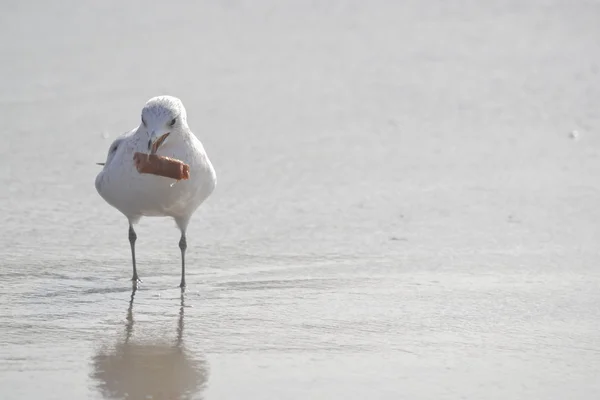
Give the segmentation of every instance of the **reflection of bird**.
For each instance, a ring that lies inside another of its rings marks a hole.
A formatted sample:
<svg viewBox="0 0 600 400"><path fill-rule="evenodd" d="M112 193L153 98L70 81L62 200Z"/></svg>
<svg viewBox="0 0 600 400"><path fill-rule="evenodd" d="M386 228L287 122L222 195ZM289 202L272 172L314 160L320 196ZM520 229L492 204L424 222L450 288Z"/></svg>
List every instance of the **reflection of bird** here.
<svg viewBox="0 0 600 400"><path fill-rule="evenodd" d="M216 173L201 143L188 127L186 111L180 99L169 96L160 96L149 99L142 110L141 123L138 127L116 139L111 145L102 171L97 175L95 182L96 189L103 199L123 213L129 219L129 238L132 256L133 272L132 279L136 284L139 280L136 268L135 243L137 236L133 227L144 216L173 217L181 233L179 244L182 262L181 287L185 287L185 252L187 247L186 232L191 217L197 208L210 196L216 185ZM136 170L133 159L134 152L147 152L180 160L189 165L191 177L172 186L173 180L165 177L148 174L141 174Z"/></svg>
<svg viewBox="0 0 600 400"><path fill-rule="evenodd" d="M108 399L126 399L130 400L145 399L184 399L197 398L198 394L204 389L208 376L208 369L204 360L195 360L186 349L183 342L184 320L184 296L182 292L176 339L174 344L155 342L145 343L132 341L134 323L133 312L133 302L136 289L132 291L131 299L127 314L127 320L124 339L118 341L112 349L101 349L93 358L93 371L91 375L103 396Z"/></svg>

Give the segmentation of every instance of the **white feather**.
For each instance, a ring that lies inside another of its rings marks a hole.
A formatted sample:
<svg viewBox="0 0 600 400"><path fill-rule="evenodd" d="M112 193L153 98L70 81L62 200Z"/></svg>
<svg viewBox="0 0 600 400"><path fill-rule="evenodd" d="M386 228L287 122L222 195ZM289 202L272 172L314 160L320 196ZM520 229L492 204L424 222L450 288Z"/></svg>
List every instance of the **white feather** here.
<svg viewBox="0 0 600 400"><path fill-rule="evenodd" d="M198 207L208 198L215 188L217 180L215 171L201 143L188 127L186 110L179 99L169 96L159 96L149 100L142 111L145 124L141 123L138 127L116 139L110 146L105 165L96 178L95 185L98 192L104 200L124 214L131 224L138 223L141 217L173 217L182 232L185 231L191 217ZM159 148L156 154L171 157L182 161L190 166L190 178L173 185L173 179L147 174L140 174L135 167L133 156L135 152L148 152L149 131L157 127L166 127L170 132L168 138ZM178 121L173 127L167 126L174 118Z"/></svg>

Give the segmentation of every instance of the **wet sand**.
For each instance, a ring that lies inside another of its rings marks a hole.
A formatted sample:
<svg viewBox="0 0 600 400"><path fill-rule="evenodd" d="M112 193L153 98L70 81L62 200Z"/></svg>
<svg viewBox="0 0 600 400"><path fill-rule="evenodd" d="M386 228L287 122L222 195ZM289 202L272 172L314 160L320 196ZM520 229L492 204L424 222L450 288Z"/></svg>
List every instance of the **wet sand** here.
<svg viewBox="0 0 600 400"><path fill-rule="evenodd" d="M600 27L600 7L590 2L553 0L524 2L385 2L207 2L149 6L145 3L25 2L7 4L0 20L0 45L6 61L0 65L0 114L4 123L0 151L0 223L0 392L2 399L280 399L434 399L596 399L600 393L600 269L600 107ZM219 176L218 188L189 224L186 293L179 292L179 235L172 220L144 218L137 229L138 271L144 283L133 294L126 219L96 194L93 180L113 138L138 124L140 109L149 97L165 93L181 97L188 110L190 126L206 147Z"/></svg>

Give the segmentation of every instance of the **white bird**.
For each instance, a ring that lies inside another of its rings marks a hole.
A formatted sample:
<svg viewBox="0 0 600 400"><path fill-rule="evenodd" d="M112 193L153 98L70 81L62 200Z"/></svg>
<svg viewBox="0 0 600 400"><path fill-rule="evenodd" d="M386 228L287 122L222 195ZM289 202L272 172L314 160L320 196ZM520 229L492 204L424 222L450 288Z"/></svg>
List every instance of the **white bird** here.
<svg viewBox="0 0 600 400"><path fill-rule="evenodd" d="M132 281L136 284L140 281L136 270L135 244L137 237L133 225L138 223L142 217L170 217L174 219L181 233L179 244L181 252L181 288L186 287L185 274L185 254L187 246L186 231L191 217L196 210L212 193L217 183L216 174L200 140L192 133L187 123L186 111L180 99L170 96L159 96L149 99L142 110L140 126L119 137L110 145L105 163L98 163L104 167L95 179L95 187L102 198L126 216L129 222L129 238L132 256L133 272ZM135 167L133 156L135 152L147 152L180 160L189 165L190 177L175 184L173 179L149 174L140 174Z"/></svg>

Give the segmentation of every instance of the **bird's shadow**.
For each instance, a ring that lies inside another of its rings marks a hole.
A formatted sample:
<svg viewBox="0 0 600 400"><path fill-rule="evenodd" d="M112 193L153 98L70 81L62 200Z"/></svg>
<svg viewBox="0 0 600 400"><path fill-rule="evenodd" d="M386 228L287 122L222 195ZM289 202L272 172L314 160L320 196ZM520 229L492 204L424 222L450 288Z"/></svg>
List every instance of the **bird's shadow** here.
<svg viewBox="0 0 600 400"><path fill-rule="evenodd" d="M101 347L93 356L91 377L95 382L97 388L105 399L126 399L130 400L145 399L185 399L198 398L206 386L208 378L208 366L205 360L196 358L186 347L184 341L185 294L181 292L180 308L175 341L170 343L157 339L147 341L135 341L133 336L135 323L133 308L137 287L133 286L126 318L124 333L114 345Z"/></svg>

